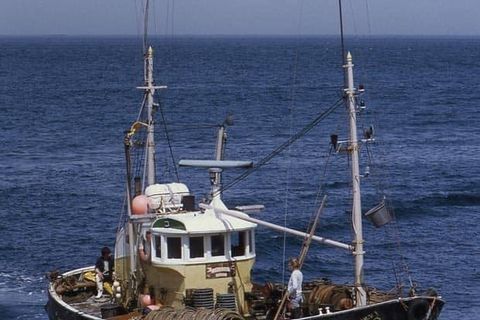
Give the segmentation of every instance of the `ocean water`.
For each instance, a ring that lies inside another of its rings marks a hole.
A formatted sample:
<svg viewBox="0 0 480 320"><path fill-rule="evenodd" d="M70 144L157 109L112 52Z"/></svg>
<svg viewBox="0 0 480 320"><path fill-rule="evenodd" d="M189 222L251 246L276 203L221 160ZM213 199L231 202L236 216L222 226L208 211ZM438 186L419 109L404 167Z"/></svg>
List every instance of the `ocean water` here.
<svg viewBox="0 0 480 320"><path fill-rule="evenodd" d="M137 114L143 93L135 87L143 84L141 42L138 38L22 37L0 37L0 121L2 130L0 154L0 319L47 319L43 307L46 302L46 272L54 270L64 271L93 264L102 245L112 246L122 206L124 179L123 133ZM377 230L364 220L365 251L365 283L389 290L399 280L407 290L409 281L415 281L420 291L434 287L446 301L441 320L477 319L480 311L480 258L478 217L480 213L480 94L479 38L392 38L350 38L346 43L353 56L357 83L363 83L367 89L363 98L367 107L359 116L360 127L375 126L376 143L362 146L362 172L369 166L370 174L361 181L364 188L363 211L373 207L385 193L395 209L396 223ZM263 37L179 37L175 38L154 38L156 83L169 86L158 95L167 124L175 158L211 159L214 153L215 129L211 126L222 123L227 114L233 114L236 124L228 128L227 159L259 161L339 99L343 80L338 38L333 37L311 38ZM317 205L318 193L325 192L330 197L316 234L345 242L350 242L349 160L344 154L330 153L330 134L335 133L345 140L347 118L344 107L340 107L304 137L247 178L225 191L224 200L230 206L241 204L264 204L267 208L255 217L304 231ZM284 251L284 236L260 227L257 232L257 263L253 277L258 281L281 281L287 277L283 269L285 258L299 253L301 241L288 237ZM352 256L340 249L312 245L304 269L305 278L326 277L349 284L353 278ZM158 181L167 181L174 178L161 119L158 114L157 144ZM199 200L209 189L208 172L200 169L179 169L180 180L187 183ZM225 184L233 181L242 171L231 171L224 174Z"/></svg>

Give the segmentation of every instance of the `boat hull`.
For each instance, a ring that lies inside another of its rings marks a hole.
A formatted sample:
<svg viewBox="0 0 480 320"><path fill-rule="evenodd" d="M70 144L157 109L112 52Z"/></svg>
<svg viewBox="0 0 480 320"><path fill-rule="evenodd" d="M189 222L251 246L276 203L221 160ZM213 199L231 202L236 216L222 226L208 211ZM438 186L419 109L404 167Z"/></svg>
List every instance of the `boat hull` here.
<svg viewBox="0 0 480 320"><path fill-rule="evenodd" d="M400 298L394 299L365 306L326 314L326 305L321 309L323 314L319 314L319 310L310 310L305 306L304 314L314 314L301 318L307 320L323 319L330 320L437 320L444 304L444 302L441 298L433 296L414 296L416 297ZM50 320L98 320L102 319L99 306L95 312L89 312L85 310L80 310L64 301L61 296L56 293L54 282L49 284L48 293L48 301L45 307ZM72 276L78 276L84 272L93 270L93 266L70 271L62 275L63 277ZM273 319L275 312L273 311L267 314L266 319ZM249 319L255 319L254 317Z"/></svg>
<svg viewBox="0 0 480 320"><path fill-rule="evenodd" d="M73 308L69 307L62 303L57 299L53 297L49 291L48 296L48 301L45 307L47 313L50 320L98 320L102 318L100 318L86 314L80 311Z"/></svg>
<svg viewBox="0 0 480 320"><path fill-rule="evenodd" d="M345 310L327 314L319 314L302 318L305 319L352 320L436 320L438 317L444 304L443 300L437 297L425 296L415 296L417 297L395 299L362 307ZM325 308L321 311L325 313Z"/></svg>
<svg viewBox="0 0 480 320"><path fill-rule="evenodd" d="M102 318L88 313L83 312L63 301L62 297L56 293L55 286L54 282L50 282L48 289L48 303L44 306L50 320L98 320ZM84 268L76 269L63 274L62 273L62 277L73 276L77 277L84 272L94 270L94 266Z"/></svg>

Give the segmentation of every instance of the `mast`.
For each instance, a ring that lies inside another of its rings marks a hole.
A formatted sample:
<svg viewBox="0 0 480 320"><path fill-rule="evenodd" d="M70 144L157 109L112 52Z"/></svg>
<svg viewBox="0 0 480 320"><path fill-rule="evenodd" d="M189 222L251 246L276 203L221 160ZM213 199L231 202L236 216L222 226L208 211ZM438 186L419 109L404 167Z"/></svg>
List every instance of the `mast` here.
<svg viewBox="0 0 480 320"><path fill-rule="evenodd" d="M224 151L225 147L226 135L225 124L221 124L218 130L215 154L215 160L220 161L224 159ZM220 168L210 168L209 170L211 175L212 183L212 196L216 196L221 195L219 191L221 187L222 169Z"/></svg>
<svg viewBox="0 0 480 320"><path fill-rule="evenodd" d="M139 233L138 226L138 222L133 221L132 206L133 194L130 186L131 180L131 168L130 155L131 139L140 127L146 127L147 133L146 141L145 178L147 185L151 185L155 183L156 179L155 168L155 160L154 119L153 117L155 89L164 89L168 87L164 86L155 86L153 78L153 50L151 46L147 46L148 16L149 0L146 0L145 4L144 19L144 32L143 41L144 63L144 85L136 88L144 91L144 99L145 103L142 106L146 113L145 118L137 120L132 126L125 139L125 150L127 161L127 211L129 216L127 229L129 241L128 240L129 250L129 263L131 275L130 290L136 292L136 281L135 275L137 259L135 247L137 243L137 238Z"/></svg>
<svg viewBox="0 0 480 320"><path fill-rule="evenodd" d="M356 306L362 306L366 305L366 294L363 285L363 267L364 259L362 222L361 201L360 183L359 162L359 146L357 137L356 110L355 95L356 91L354 87L352 55L348 51L346 58L346 63L344 67L346 70L347 84L345 91L346 104L349 112L350 132L350 141L348 149L351 154L351 165L352 187L353 200L352 211L352 222L354 234L354 249L353 254L355 258L355 278L354 282L355 290L355 298Z"/></svg>
<svg viewBox="0 0 480 320"><path fill-rule="evenodd" d="M155 184L156 180L155 157L154 122L153 115L154 105L155 105L153 97L155 93L155 89L166 89L166 86L155 86L153 78L153 50L151 46L147 46L147 41L149 0L147 0L145 4L144 21L144 35L143 39L144 55L144 86L138 87L136 88L144 90L146 97L145 99L147 116L146 118L147 132L146 169L146 177L147 185Z"/></svg>
<svg viewBox="0 0 480 320"><path fill-rule="evenodd" d="M153 97L155 90L153 82L153 50L151 46L147 50L145 57L145 94L147 95L146 99L147 115L147 122L148 126L147 131L147 160L146 158L147 166L147 185L151 185L154 184L156 179L155 174L155 150L154 131L153 108Z"/></svg>

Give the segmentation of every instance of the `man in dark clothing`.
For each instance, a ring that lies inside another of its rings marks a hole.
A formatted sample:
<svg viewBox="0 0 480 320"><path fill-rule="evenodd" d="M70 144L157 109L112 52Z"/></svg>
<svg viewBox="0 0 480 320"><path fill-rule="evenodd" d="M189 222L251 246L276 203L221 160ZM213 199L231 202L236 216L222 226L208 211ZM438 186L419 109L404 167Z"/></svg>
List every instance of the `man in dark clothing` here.
<svg viewBox="0 0 480 320"><path fill-rule="evenodd" d="M114 269L114 261L111 255L111 250L107 247L103 247L101 251L101 256L97 260L95 266L96 278L97 290L97 294L96 299L101 298L103 294L103 283L104 281L108 282L112 282Z"/></svg>

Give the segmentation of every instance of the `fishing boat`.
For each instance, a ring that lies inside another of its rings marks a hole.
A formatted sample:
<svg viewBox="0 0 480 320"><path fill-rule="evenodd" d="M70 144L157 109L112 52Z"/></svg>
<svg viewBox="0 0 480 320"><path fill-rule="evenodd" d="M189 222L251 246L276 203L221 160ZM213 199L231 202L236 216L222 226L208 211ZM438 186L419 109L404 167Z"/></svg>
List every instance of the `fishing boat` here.
<svg viewBox="0 0 480 320"><path fill-rule="evenodd" d="M144 84L138 88L143 91L144 97L139 116L127 130L124 139L126 166L126 184L125 209L120 218L121 222L117 231L114 251L115 271L111 285L104 283L104 295L99 294L95 280L95 266L89 266L66 272L50 274L46 309L50 319L285 319L293 317L288 307L288 296L282 283L255 283L255 261L257 254L255 231L260 227L300 237L303 243L299 259L302 264L310 246L317 244L340 248L354 256L353 279L351 284L339 284L323 278L303 282L302 319L369 320L436 320L445 302L433 289L419 294L413 286L404 295L402 290L384 292L366 285L363 277L364 257L362 223L365 216L379 227L390 222L392 217L385 202L363 214L362 209L360 183L363 177L359 168L359 151L362 145L374 141L373 130L367 130L362 138L358 138L356 118L362 107L358 97L364 93L364 88L354 86L353 59L350 51L344 54L344 71L345 81L341 101L345 105L349 121L349 138L343 141L332 135L331 142L333 149L350 157L352 206L351 211L354 236L351 243L343 243L316 235L316 229L325 201L319 207L312 224L307 232L291 229L255 218L248 211L259 207L228 208L222 199L222 171L240 167L249 172L257 166L250 161L224 160L226 131L232 120L228 117L218 128L214 160L181 160L178 166L208 169L211 186L208 199L197 201L186 184L176 181L162 183L156 180L155 157L155 92L166 87L155 85L153 75L153 48L144 45ZM281 149L295 141L303 134L296 134L279 148ZM315 121L325 116L328 111L321 114ZM145 155L139 158L137 152Z"/></svg>

